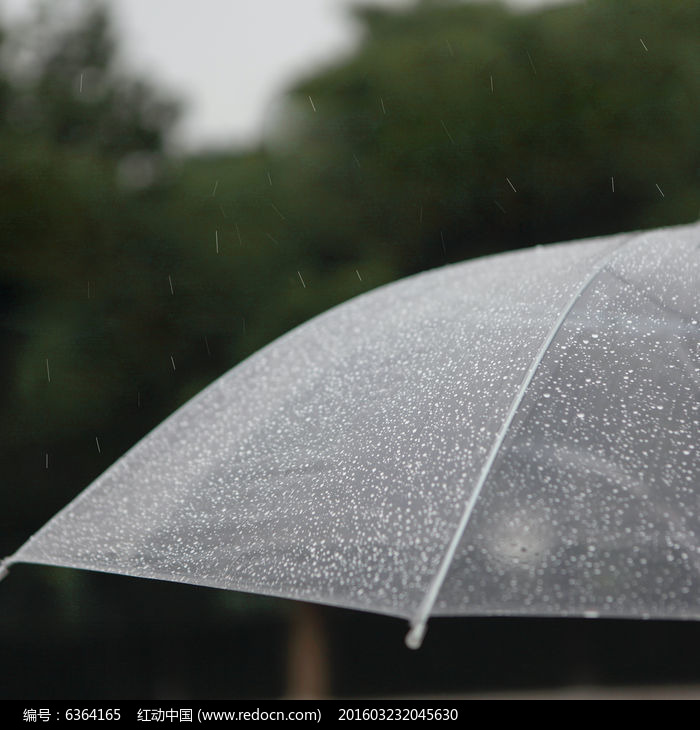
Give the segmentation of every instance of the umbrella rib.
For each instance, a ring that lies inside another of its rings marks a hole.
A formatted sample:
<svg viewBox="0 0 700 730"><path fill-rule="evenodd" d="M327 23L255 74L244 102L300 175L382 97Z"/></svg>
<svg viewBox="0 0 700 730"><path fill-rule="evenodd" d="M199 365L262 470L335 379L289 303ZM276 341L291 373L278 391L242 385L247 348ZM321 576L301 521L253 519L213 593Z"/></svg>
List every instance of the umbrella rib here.
<svg viewBox="0 0 700 730"><path fill-rule="evenodd" d="M675 315L685 322L690 321L692 317L668 305L660 298L653 295L637 284L633 282L616 272L612 272L612 275L619 281L629 288L640 294L659 308L674 315Z"/></svg>
<svg viewBox="0 0 700 730"><path fill-rule="evenodd" d="M631 241L641 234L635 233L625 237L621 242L598 259L591 272L579 286L553 325L533 360L513 400L502 425L497 434L488 456L481 470L474 489L468 501L456 530L438 569L429 587L414 616L410 621L410 628L405 640L407 646L412 649L417 649L421 646L426 629L427 621L446 576L447 572L483 487L511 424L529 386L548 349L568 316L582 295L605 268L614 255Z"/></svg>

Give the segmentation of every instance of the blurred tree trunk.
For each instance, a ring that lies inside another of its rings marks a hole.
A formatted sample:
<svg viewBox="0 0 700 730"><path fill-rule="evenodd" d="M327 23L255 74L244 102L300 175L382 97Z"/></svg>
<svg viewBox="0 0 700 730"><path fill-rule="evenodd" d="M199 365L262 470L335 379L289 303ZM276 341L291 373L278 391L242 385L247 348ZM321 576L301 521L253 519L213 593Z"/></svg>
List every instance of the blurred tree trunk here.
<svg viewBox="0 0 700 730"><path fill-rule="evenodd" d="M291 699L318 699L328 696L330 685L326 628L322 608L315 604L298 602L295 606L291 623L289 644L287 694Z"/></svg>

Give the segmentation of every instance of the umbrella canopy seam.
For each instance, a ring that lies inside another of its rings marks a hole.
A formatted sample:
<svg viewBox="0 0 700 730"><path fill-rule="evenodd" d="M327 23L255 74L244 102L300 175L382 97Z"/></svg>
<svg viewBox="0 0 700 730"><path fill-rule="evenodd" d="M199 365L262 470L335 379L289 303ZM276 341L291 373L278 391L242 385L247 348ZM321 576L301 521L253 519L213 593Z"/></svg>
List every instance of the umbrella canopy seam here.
<svg viewBox="0 0 700 730"><path fill-rule="evenodd" d="M615 254L634 240L640 237L643 233L633 233L626 237L616 246L598 259L591 271L574 293L551 328L531 364L500 428L482 468L473 491L465 506L462 516L439 567L413 617L410 621L410 628L405 640L409 648L416 649L420 647L426 630L426 624L443 583L450 565L496 457L527 390L551 344L570 313L583 294L603 271Z"/></svg>

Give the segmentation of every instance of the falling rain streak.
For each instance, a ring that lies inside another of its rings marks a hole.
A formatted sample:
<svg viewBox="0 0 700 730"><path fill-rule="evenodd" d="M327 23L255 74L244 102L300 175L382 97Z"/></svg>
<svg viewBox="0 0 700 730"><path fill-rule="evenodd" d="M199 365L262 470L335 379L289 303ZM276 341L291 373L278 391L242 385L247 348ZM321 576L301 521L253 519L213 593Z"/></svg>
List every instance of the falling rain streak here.
<svg viewBox="0 0 700 730"><path fill-rule="evenodd" d="M658 184L656 184L656 187L661 195L661 196L665 198L665 196L662 190Z"/></svg>
<svg viewBox="0 0 700 730"><path fill-rule="evenodd" d="M532 68L534 74L537 75L537 71L531 56L529 52L526 51L527 56L530 64Z"/></svg>
<svg viewBox="0 0 700 730"><path fill-rule="evenodd" d="M48 382L52 381L51 380L50 373L49 361L47 357L46 362L46 369Z"/></svg>
<svg viewBox="0 0 700 730"><path fill-rule="evenodd" d="M98 437L95 437L95 440L97 448L98 453L101 453L101 449Z"/></svg>
<svg viewBox="0 0 700 730"><path fill-rule="evenodd" d="M282 220L286 220L285 216L281 213L281 211L273 204L275 203L270 202L269 204L272 208L279 216Z"/></svg>
<svg viewBox="0 0 700 730"><path fill-rule="evenodd" d="M507 178L506 176L506 180L513 191L517 193L517 191L515 187L508 176Z"/></svg>
<svg viewBox="0 0 700 730"><path fill-rule="evenodd" d="M306 284L305 284L304 280L300 271L297 271L298 275L303 287L306 288Z"/></svg>
<svg viewBox="0 0 700 730"><path fill-rule="evenodd" d="M218 255L219 251L219 239L218 230L216 230L215 233L215 242L216 252Z"/></svg>
<svg viewBox="0 0 700 730"><path fill-rule="evenodd" d="M446 126L443 120L439 120L446 134L450 141L453 145L455 144L454 140Z"/></svg>
<svg viewBox="0 0 700 730"><path fill-rule="evenodd" d="M171 292L171 295L174 295L174 289L173 282L171 276L172 275L168 275L169 284Z"/></svg>

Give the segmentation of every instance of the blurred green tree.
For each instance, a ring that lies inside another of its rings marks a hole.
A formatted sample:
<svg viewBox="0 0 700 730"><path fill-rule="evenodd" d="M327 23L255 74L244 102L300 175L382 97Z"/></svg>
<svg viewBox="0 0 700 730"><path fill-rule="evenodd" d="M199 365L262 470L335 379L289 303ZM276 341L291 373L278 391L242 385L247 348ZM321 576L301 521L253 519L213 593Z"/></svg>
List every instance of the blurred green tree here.
<svg viewBox="0 0 700 730"><path fill-rule="evenodd" d="M46 445L82 439L88 431L97 437L101 426L118 411L127 380L132 387L138 343L130 346L138 318L126 322L126 313L139 291L131 288L149 269L149 256L159 241L147 235L167 187L164 177L164 143L178 107L140 81L124 77L115 69L115 49L105 8L97 4L66 24L58 9L46 6L30 24L5 39L3 96L4 112L0 126L0 289L3 293L3 324L7 335L1 366L10 386L3 391L3 405L12 427L1 447L26 454L56 450ZM122 370L114 367L113 347L125 345ZM143 199L152 197L151 216L138 223L134 218L144 212ZM19 483L33 483L20 467L16 473ZM13 520L13 527L24 529L24 520ZM142 247L135 253L135 237ZM136 227L139 236L127 235Z"/></svg>
<svg viewBox="0 0 700 730"><path fill-rule="evenodd" d="M675 0L593 0L521 13L501 5L427 1L406 9L361 8L355 12L364 32L359 50L351 57L296 86L274 138L294 183L294 200L308 200L305 220L313 221L318 249L333 246L334 256L368 242L375 256L385 255L403 274L489 252L554 241L694 220L698 213L700 138L697 133L700 86L699 4Z"/></svg>
<svg viewBox="0 0 700 730"><path fill-rule="evenodd" d="M127 76L119 70L116 60L116 44L106 7L103 3L85 5L82 13L75 14L64 6L45 3L39 6L36 16L19 28L8 40L9 46L5 64L14 82L6 119L17 131L39 136L58 145L92 151L103 156L120 158L131 153L161 153L168 133L179 114L179 104L165 98L144 80Z"/></svg>
<svg viewBox="0 0 700 730"><path fill-rule="evenodd" d="M152 427L228 365L230 350L217 346L216 335L231 328L231 270L216 264L213 228L204 246L201 220L193 226L188 218L190 193L178 184L177 162L167 155L167 141L179 107L146 82L119 72L109 17L104 5L84 4L82 12L64 18L62 9L46 5L34 19L2 36L0 79L0 370L4 386L0 394L3 421L0 442L0 470L3 474L0 519L4 555L8 553ZM133 656L158 619L113 609L131 589L129 585L114 586L89 574L51 570L38 572L28 588L34 600L9 607L0 633L4 646L21 645L31 653L38 623L51 637L50 646L59 646L65 634L79 648L84 625L101 624L107 641L127 632ZM181 593L155 639L167 648L196 609L200 621L214 625L233 610L265 609L265 601L224 599L217 592ZM76 595L80 595L80 618L73 610Z"/></svg>

